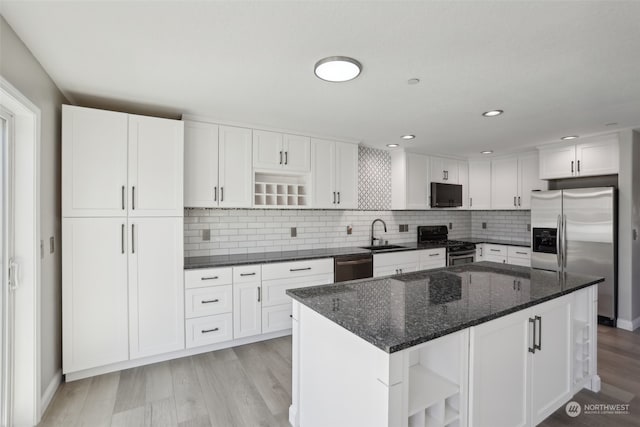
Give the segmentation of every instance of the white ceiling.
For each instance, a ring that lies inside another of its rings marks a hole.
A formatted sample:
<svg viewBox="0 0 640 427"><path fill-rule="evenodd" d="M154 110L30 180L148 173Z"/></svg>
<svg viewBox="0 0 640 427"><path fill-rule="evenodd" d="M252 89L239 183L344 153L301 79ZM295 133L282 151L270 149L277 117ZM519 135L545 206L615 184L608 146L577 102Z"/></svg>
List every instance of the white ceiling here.
<svg viewBox="0 0 640 427"><path fill-rule="evenodd" d="M398 142L411 151L477 157L480 150L491 149L500 154L556 140L563 135L584 135L640 125L640 1L557 2L553 1L469 2L352 2L301 1L151 2L20 2L1 0L0 12L67 96L81 105L139 108L171 114L196 114L218 119L359 140L375 148ZM353 56L363 64L363 73L354 81L338 84L321 81L314 76L313 65L321 58L335 55ZM499 108L506 112L498 118L482 118L482 111ZM411 144L398 138L407 132L418 136ZM409 78L420 78L419 85L407 85Z"/></svg>

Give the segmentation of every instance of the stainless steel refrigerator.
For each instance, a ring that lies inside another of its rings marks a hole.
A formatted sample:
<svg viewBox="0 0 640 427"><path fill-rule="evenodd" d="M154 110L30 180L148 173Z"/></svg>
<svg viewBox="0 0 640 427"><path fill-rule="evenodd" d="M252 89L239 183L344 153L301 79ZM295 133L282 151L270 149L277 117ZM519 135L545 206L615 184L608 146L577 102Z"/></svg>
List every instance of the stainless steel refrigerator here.
<svg viewBox="0 0 640 427"><path fill-rule="evenodd" d="M598 314L600 321L614 325L617 315L617 195L614 187L600 187L532 192L531 204L532 244L531 267L536 268L564 272L579 273L604 277L605 281L599 284L598 295Z"/></svg>

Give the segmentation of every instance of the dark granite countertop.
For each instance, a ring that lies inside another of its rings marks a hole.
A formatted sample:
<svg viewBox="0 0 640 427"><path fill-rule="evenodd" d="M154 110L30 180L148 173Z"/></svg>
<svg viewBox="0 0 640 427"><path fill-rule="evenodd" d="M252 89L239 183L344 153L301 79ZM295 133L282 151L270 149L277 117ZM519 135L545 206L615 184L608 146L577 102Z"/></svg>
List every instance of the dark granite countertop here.
<svg viewBox="0 0 640 427"><path fill-rule="evenodd" d="M566 273L563 277L554 272L489 262L481 262L376 279L366 279L331 285L327 285L287 290L289 296L386 352L391 353L476 325L489 321L600 282L605 279L589 276Z"/></svg>
<svg viewBox="0 0 640 427"><path fill-rule="evenodd" d="M221 267L254 264L261 264L325 258L347 255L365 254L372 253L372 251L356 247L344 247L342 248L332 248L294 251L269 252L249 254L223 255L213 256L185 257L184 262L184 270L192 269ZM445 247L442 244L420 245L414 242L409 243L398 243L402 248L377 253L399 252L403 251L425 249L431 249Z"/></svg>
<svg viewBox="0 0 640 427"><path fill-rule="evenodd" d="M469 242L479 244L484 243L501 245L512 246L527 247L531 247L530 242L526 241L513 241L496 239L482 238L463 238L461 239L455 239L457 240Z"/></svg>

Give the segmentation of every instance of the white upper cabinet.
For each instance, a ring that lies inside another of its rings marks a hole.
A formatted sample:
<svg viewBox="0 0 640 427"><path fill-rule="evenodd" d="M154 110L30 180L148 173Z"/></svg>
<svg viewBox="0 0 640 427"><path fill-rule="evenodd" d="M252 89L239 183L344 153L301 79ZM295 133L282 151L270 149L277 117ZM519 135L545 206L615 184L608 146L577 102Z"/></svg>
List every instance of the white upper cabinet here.
<svg viewBox="0 0 640 427"><path fill-rule="evenodd" d="M551 179L586 176L617 174L619 170L619 145L617 133L597 137L585 138L581 143L539 148L540 157L539 172L541 179Z"/></svg>
<svg viewBox="0 0 640 427"><path fill-rule="evenodd" d="M63 140L62 155L62 186L64 190L62 197L62 213L64 217L95 216L127 216L128 189L127 172L128 114L63 105L62 136Z"/></svg>
<svg viewBox="0 0 640 427"><path fill-rule="evenodd" d="M357 188L358 174L358 145L326 140L313 139L311 143L312 159L312 165L311 169L313 208L356 209L358 204L358 192Z"/></svg>
<svg viewBox="0 0 640 427"><path fill-rule="evenodd" d="M469 161L469 182L468 187L469 195L468 206L470 209L487 210L491 208L491 161Z"/></svg>
<svg viewBox="0 0 640 427"><path fill-rule="evenodd" d="M184 158L184 205L188 207L212 207L217 205L219 162L218 125L206 123L186 121L185 125Z"/></svg>
<svg viewBox="0 0 640 427"><path fill-rule="evenodd" d="M189 207L251 207L252 197L251 129L217 125L208 123L185 121L185 146L184 175L185 188L184 206Z"/></svg>
<svg viewBox="0 0 640 427"><path fill-rule="evenodd" d="M392 209L429 209L430 180L429 179L429 157L423 155L403 152L404 151L395 151L391 152L392 166Z"/></svg>
<svg viewBox="0 0 640 427"><path fill-rule="evenodd" d="M538 190L547 190L547 183L538 179L538 158L537 153L525 153L517 156L495 159L491 163L491 209L530 209L530 203L531 191Z"/></svg>
<svg viewBox="0 0 640 427"><path fill-rule="evenodd" d="M461 208L465 209L469 208L469 169L468 162L459 160L458 163L458 182L462 187L462 204Z"/></svg>
<svg viewBox="0 0 640 427"><path fill-rule="evenodd" d="M251 129L226 126L219 126L219 191L218 198L220 207L252 207L252 186L251 149L252 133Z"/></svg>
<svg viewBox="0 0 640 427"><path fill-rule="evenodd" d="M133 115L64 105L63 110L63 165L62 169L63 201L63 216L68 217L183 216L183 125L180 121Z"/></svg>
<svg viewBox="0 0 640 427"><path fill-rule="evenodd" d="M183 216L183 144L184 136L183 121L133 115L129 115L129 135L128 178L130 191L129 216Z"/></svg>
<svg viewBox="0 0 640 427"><path fill-rule="evenodd" d="M430 170L431 182L435 182L453 184L459 184L459 165L458 160L438 157L430 157Z"/></svg>
<svg viewBox="0 0 640 427"><path fill-rule="evenodd" d="M292 135L260 130L254 130L253 135L253 167L256 169L267 170L301 172L309 172L311 159L310 150L310 138L304 136Z"/></svg>

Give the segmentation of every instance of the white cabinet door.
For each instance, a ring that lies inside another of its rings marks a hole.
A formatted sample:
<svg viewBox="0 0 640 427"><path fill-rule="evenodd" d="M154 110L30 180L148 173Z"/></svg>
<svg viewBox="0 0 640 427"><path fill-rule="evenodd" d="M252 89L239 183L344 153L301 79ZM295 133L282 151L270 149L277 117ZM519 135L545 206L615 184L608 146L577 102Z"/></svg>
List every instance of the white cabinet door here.
<svg viewBox="0 0 640 427"><path fill-rule="evenodd" d="M127 114L86 108L63 105L62 136L62 217L95 216L125 217L127 213L127 169L128 119Z"/></svg>
<svg viewBox="0 0 640 427"><path fill-rule="evenodd" d="M539 179L550 179L570 177L575 174L575 160L576 154L575 149L575 145L568 145L555 148L547 148L539 150Z"/></svg>
<svg viewBox="0 0 640 427"><path fill-rule="evenodd" d="M469 208L472 209L487 210L491 208L491 161L469 161L469 187Z"/></svg>
<svg viewBox="0 0 640 427"><path fill-rule="evenodd" d="M425 209L429 208L429 196L430 192L429 173L429 158L423 155L406 153L406 176L405 180L406 184L406 209Z"/></svg>
<svg viewBox="0 0 640 427"><path fill-rule="evenodd" d="M128 178L130 193L129 216L182 216L184 212L183 183L184 123L180 121L133 115L129 115L129 137Z"/></svg>
<svg viewBox="0 0 640 427"><path fill-rule="evenodd" d="M284 159L284 169L288 171L297 172L310 172L311 166L311 153L310 138L304 136L284 134L283 137L283 150L285 154Z"/></svg>
<svg viewBox="0 0 640 427"><path fill-rule="evenodd" d="M504 426L528 426L528 412L530 391L528 377L530 372L528 350L530 343L529 321L530 312L525 310L470 328L470 340L469 405L469 427Z"/></svg>
<svg viewBox="0 0 640 427"><path fill-rule="evenodd" d="M464 161L458 161L458 184L462 185L462 204L461 208L465 209L469 208L469 189L468 162Z"/></svg>
<svg viewBox="0 0 640 427"><path fill-rule="evenodd" d="M263 307L262 312L262 332L265 333L275 332L292 328L292 304L290 302L285 304L267 307Z"/></svg>
<svg viewBox="0 0 640 427"><path fill-rule="evenodd" d="M311 174L312 184L312 194L313 202L312 207L320 209L335 208L336 206L335 182L336 170L335 158L336 146L335 142L326 140L314 140L311 141L312 153L311 157L312 163L312 170Z"/></svg>
<svg viewBox="0 0 640 427"><path fill-rule="evenodd" d="M220 207L251 207L252 203L252 151L252 130L244 128L219 126L219 190L218 198Z"/></svg>
<svg viewBox="0 0 640 427"><path fill-rule="evenodd" d="M458 160L438 157L430 157L430 166L431 182L436 182L454 184L458 184L459 179Z"/></svg>
<svg viewBox="0 0 640 427"><path fill-rule="evenodd" d="M63 223L62 243L63 251L62 309L63 317L63 373L73 372L128 360L129 356L127 279L127 230L125 218L64 218Z"/></svg>
<svg viewBox="0 0 640 427"><path fill-rule="evenodd" d="M183 218L130 218L128 230L129 248L129 328L131 359L149 356L184 349L185 345L184 333L183 240Z"/></svg>
<svg viewBox="0 0 640 427"><path fill-rule="evenodd" d="M518 179L518 161L516 157L512 158L497 159L492 161L491 168L491 209L517 209Z"/></svg>
<svg viewBox="0 0 640 427"><path fill-rule="evenodd" d="M340 209L356 209L358 206L358 146L355 144L336 142L335 158L336 168L336 183L337 201L336 206Z"/></svg>
<svg viewBox="0 0 640 427"><path fill-rule="evenodd" d="M262 318L261 309L261 285L258 281L254 283L233 284L233 291L234 295L233 300L233 317L234 339L256 335L262 333L262 326L261 322Z"/></svg>
<svg viewBox="0 0 640 427"><path fill-rule="evenodd" d="M284 162L283 137L281 133L258 130L253 130L253 168L260 169L280 170L283 168Z"/></svg>
<svg viewBox="0 0 640 427"><path fill-rule="evenodd" d="M219 160L218 151L218 125L198 122L185 122L184 159L184 207L216 207L218 203L218 164Z"/></svg>
<svg viewBox="0 0 640 427"><path fill-rule="evenodd" d="M537 153L533 153L525 156L520 156L518 159L518 184L519 188L518 193L518 208L527 209L531 209L531 191L542 191L547 189L547 183L538 178L539 174L538 155Z"/></svg>
<svg viewBox="0 0 640 427"><path fill-rule="evenodd" d="M539 346L532 355L531 383L532 397L532 405L531 409L532 425L537 425L568 401L572 395L571 378L572 337L571 332L571 294L534 307L532 311L536 321L536 342Z"/></svg>
<svg viewBox="0 0 640 427"><path fill-rule="evenodd" d="M613 174L617 174L619 170L619 148L617 136L616 134L600 137L592 142L587 142L576 145L576 173L580 176L587 176Z"/></svg>

